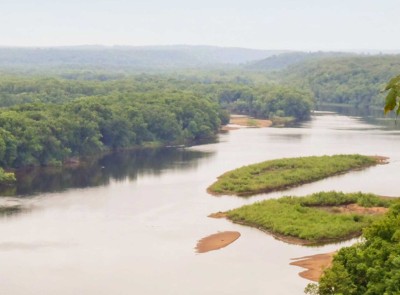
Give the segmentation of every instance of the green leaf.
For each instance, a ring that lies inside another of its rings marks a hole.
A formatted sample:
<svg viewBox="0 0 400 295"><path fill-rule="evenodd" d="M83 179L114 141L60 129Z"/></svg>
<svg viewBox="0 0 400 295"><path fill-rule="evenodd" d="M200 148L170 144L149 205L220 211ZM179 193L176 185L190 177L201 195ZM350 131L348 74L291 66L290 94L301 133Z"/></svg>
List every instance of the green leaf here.
<svg viewBox="0 0 400 295"><path fill-rule="evenodd" d="M386 91L393 88L393 87L398 86L400 85L396 85L400 82L400 75L398 76L397 76L391 79L387 85L386 84L385 91Z"/></svg>
<svg viewBox="0 0 400 295"><path fill-rule="evenodd" d="M391 89L386 97L386 100L384 109L384 113L386 114L390 111L394 110L397 104L397 100L396 99L398 95L398 92L395 90L397 89Z"/></svg>

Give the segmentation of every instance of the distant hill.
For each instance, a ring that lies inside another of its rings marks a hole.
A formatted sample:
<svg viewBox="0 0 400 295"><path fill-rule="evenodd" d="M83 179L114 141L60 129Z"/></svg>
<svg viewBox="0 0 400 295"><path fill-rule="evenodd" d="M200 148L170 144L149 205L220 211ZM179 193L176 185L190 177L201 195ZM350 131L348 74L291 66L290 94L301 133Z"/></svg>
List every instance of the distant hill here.
<svg viewBox="0 0 400 295"><path fill-rule="evenodd" d="M289 53L283 53L278 55L274 55L261 60L249 63L246 67L247 69L256 70L267 70L265 71L274 70L279 70L284 69L292 65L298 64L307 61L334 57L353 56L357 55L353 53L335 52L291 52Z"/></svg>
<svg viewBox="0 0 400 295"><path fill-rule="evenodd" d="M340 104L345 104L357 106L376 106L383 109L384 99L384 94L382 91L389 80L400 73L400 55L359 55L353 56L335 57L305 61L291 66L277 73L282 80L293 85L306 86L311 90L315 97L317 103Z"/></svg>
<svg viewBox="0 0 400 295"><path fill-rule="evenodd" d="M117 46L110 47L102 46L85 46L63 47L35 48L0 48L0 68L8 68L67 67L72 68L81 67L139 69L159 69L178 68L205 67L223 65L236 65L250 62L285 52L276 50L260 50L241 48L231 48L207 46L190 46L182 45L180 46L149 46L139 47Z"/></svg>

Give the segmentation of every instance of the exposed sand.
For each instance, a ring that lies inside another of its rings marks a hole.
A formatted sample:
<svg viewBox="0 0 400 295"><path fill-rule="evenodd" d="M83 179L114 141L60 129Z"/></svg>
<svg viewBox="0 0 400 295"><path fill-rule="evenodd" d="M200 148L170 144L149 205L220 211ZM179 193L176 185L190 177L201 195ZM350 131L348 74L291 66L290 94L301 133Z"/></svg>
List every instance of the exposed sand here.
<svg viewBox="0 0 400 295"><path fill-rule="evenodd" d="M208 216L208 217L213 218L219 219L224 218L228 217L227 216L227 213L225 212L216 212L218 213L213 213L209 215Z"/></svg>
<svg viewBox="0 0 400 295"><path fill-rule="evenodd" d="M356 213L365 215L369 215L384 214L390 209L383 207L363 207L357 204L348 204L350 205L334 206L328 206L318 207L321 209L327 211L331 213Z"/></svg>
<svg viewBox="0 0 400 295"><path fill-rule="evenodd" d="M336 252L331 253L319 254L311 256L307 256L298 258L294 258L291 260L296 260L298 261L291 262L290 265L295 265L307 269L307 270L300 272L299 275L303 278L313 281L318 282L324 270L328 268L332 265L333 257Z"/></svg>
<svg viewBox="0 0 400 295"><path fill-rule="evenodd" d="M220 128L222 129L219 130L223 131L227 131L236 130L240 129L240 127L236 127L229 125L230 126L226 125Z"/></svg>
<svg viewBox="0 0 400 295"><path fill-rule="evenodd" d="M224 231L226 232L221 232L205 237L198 241L196 248L195 248L197 253L203 253L214 250L217 250L227 246L232 243L240 237L240 233L239 232L229 231Z"/></svg>
<svg viewBox="0 0 400 295"><path fill-rule="evenodd" d="M269 127L272 125L272 121L268 120L266 120L256 119L251 117L239 115L231 115L229 125L234 125L232 126L226 126L227 130L234 130L231 128L236 128L236 129L241 126L242 127L254 127L256 128Z"/></svg>

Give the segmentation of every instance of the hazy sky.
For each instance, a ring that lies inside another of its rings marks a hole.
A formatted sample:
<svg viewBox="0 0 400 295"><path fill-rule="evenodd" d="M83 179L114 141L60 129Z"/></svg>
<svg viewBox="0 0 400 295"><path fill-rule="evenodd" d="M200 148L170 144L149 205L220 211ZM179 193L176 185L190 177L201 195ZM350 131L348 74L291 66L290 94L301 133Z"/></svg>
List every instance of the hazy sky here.
<svg viewBox="0 0 400 295"><path fill-rule="evenodd" d="M194 44L229 46L270 49L335 50L358 49L400 49L399 29L400 25L400 0L241 0L204 0L198 1L160 0L0 0L0 46L34 46L90 44L117 45L145 45Z"/></svg>

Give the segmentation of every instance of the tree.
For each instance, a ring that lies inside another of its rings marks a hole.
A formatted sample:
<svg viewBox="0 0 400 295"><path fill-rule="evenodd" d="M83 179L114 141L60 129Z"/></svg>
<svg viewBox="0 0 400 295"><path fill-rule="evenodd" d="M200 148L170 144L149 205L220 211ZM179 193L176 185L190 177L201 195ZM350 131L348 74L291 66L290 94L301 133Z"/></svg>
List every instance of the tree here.
<svg viewBox="0 0 400 295"><path fill-rule="evenodd" d="M389 91L386 97L385 105L384 110L385 114L391 111L395 111L397 116L400 114L400 106L399 102L400 94L400 75L391 79L385 88L385 91Z"/></svg>

